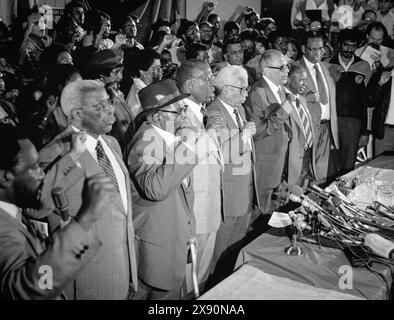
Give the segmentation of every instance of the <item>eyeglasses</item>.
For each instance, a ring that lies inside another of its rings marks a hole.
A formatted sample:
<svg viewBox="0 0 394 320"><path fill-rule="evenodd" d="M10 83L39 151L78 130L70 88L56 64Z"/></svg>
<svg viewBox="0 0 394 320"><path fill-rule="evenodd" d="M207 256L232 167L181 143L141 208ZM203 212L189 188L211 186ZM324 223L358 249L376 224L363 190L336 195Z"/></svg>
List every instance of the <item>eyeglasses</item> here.
<svg viewBox="0 0 394 320"><path fill-rule="evenodd" d="M240 93L246 94L244 93L249 93L250 89L250 86L246 87L240 87L232 85L227 85L227 86L235 88L240 90Z"/></svg>
<svg viewBox="0 0 394 320"><path fill-rule="evenodd" d="M156 111L160 111L162 112L175 114L179 117L181 117L185 115L188 107L187 105L184 105L184 107L179 109L178 111L173 111L160 109Z"/></svg>
<svg viewBox="0 0 394 320"><path fill-rule="evenodd" d="M193 77L190 79L202 79L208 82L209 83L213 81L214 77L214 75L206 75L208 76Z"/></svg>
<svg viewBox="0 0 394 320"><path fill-rule="evenodd" d="M279 70L283 72L286 70L290 70L291 66L291 64L288 64L284 65L280 66L282 67L266 66L267 68Z"/></svg>
<svg viewBox="0 0 394 320"><path fill-rule="evenodd" d="M325 50L325 48L323 47L318 48L314 48L306 47L310 52L315 52L313 53L320 52L324 52Z"/></svg>

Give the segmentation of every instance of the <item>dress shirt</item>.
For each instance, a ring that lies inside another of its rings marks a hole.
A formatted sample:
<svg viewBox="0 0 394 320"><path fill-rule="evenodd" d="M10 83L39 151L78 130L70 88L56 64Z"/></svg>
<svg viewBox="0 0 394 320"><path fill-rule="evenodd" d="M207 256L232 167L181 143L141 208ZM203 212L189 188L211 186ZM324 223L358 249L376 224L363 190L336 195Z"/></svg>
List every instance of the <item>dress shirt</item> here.
<svg viewBox="0 0 394 320"><path fill-rule="evenodd" d="M127 196L126 179L124 174L114 154L105 141L100 135L98 139L96 139L87 133L86 146L87 150L91 155L98 163L96 148L97 144L97 140L101 140L100 141L103 147L104 151L108 158L111 164L115 174L118 183L120 194L125 211L127 213L128 204L127 201ZM79 132L80 130L73 126L74 131Z"/></svg>
<svg viewBox="0 0 394 320"><path fill-rule="evenodd" d="M225 108L230 115L234 122L237 127L238 127L238 125L236 117L234 113L234 108L229 105L221 100L222 99L218 98ZM252 148L252 144L251 139L250 137L247 141L244 142L248 143L251 148ZM241 116L239 116L239 120L240 120L242 126L244 126L244 122Z"/></svg>
<svg viewBox="0 0 394 320"><path fill-rule="evenodd" d="M146 87L146 84L139 78L134 78L133 80L133 84L131 88L127 97L127 103L134 117L134 118L142 111L141 102L140 102L138 94L141 89Z"/></svg>
<svg viewBox="0 0 394 320"><path fill-rule="evenodd" d="M281 98L278 91L282 87L273 83L270 79L265 76L263 76L264 80L266 81L274 95L280 105L282 103Z"/></svg>
<svg viewBox="0 0 394 320"><path fill-rule="evenodd" d="M317 66L322 76L327 95L328 103L324 105L321 102L320 104L322 112L321 116L321 120L330 120L330 101L329 90L327 82L323 71L319 63L318 62ZM304 57L303 58L308 69L311 75L314 82L316 88L318 88L318 86L316 78L316 71L314 68L315 64L311 63L309 60Z"/></svg>
<svg viewBox="0 0 394 320"><path fill-rule="evenodd" d="M203 123L203 115L201 112L202 105L200 104L195 103L195 102L188 98L185 98L184 101L185 103L188 107L193 113L201 123L202 125Z"/></svg>
<svg viewBox="0 0 394 320"><path fill-rule="evenodd" d="M17 219L17 215L20 210L18 207L13 204L7 202L1 201L0 202L0 208L6 212L12 217L16 219Z"/></svg>
<svg viewBox="0 0 394 320"><path fill-rule="evenodd" d="M394 125L394 82L392 79L391 88L391 92L389 106L387 114L385 121L385 124L392 125ZM393 76L394 74L394 70L393 68L392 75Z"/></svg>

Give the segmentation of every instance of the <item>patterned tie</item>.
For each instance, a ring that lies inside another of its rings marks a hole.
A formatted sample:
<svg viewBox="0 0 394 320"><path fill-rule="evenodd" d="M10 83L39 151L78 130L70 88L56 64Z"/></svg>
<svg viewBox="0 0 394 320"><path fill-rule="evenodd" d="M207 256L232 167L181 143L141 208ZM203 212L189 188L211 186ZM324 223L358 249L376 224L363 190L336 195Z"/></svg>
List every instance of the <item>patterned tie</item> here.
<svg viewBox="0 0 394 320"><path fill-rule="evenodd" d="M278 94L280 98L280 102L281 104L285 102L286 101L286 97L283 89L281 88L283 87L279 87L278 92Z"/></svg>
<svg viewBox="0 0 394 320"><path fill-rule="evenodd" d="M235 116L236 120L239 130L239 132L242 132L243 127L241 123L241 121L238 110L236 109L238 108L234 108L233 111L233 112Z"/></svg>
<svg viewBox="0 0 394 320"><path fill-rule="evenodd" d="M296 101L296 105L299 115L301 119L302 125L303 125L306 138L306 142L308 147L311 147L313 142L313 139L311 127L308 117L304 109L301 105L299 100L297 97Z"/></svg>
<svg viewBox="0 0 394 320"><path fill-rule="evenodd" d="M119 187L116 176L115 175L114 170L103 148L102 144L100 140L97 140L96 151L99 164L103 170L111 180L115 187L118 192L119 192Z"/></svg>
<svg viewBox="0 0 394 320"><path fill-rule="evenodd" d="M328 103L327 93L326 90L323 79L322 74L321 74L317 65L316 63L314 66L314 67L316 74L316 79L318 87L319 94L320 96L320 103L322 103L324 105Z"/></svg>
<svg viewBox="0 0 394 320"><path fill-rule="evenodd" d="M207 126L208 119L208 115L206 109L203 107L201 107L201 110L200 110L203 116L203 123L205 129Z"/></svg>

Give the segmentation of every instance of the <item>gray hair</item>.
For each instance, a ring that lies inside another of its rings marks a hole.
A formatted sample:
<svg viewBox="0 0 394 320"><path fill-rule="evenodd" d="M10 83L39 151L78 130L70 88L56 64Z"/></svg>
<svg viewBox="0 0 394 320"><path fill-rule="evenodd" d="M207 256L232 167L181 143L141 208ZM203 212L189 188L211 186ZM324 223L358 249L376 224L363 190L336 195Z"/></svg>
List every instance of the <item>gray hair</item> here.
<svg viewBox="0 0 394 320"><path fill-rule="evenodd" d="M264 52L261 57L259 63L261 67L265 67L267 65L271 64L272 62L275 58L283 56L283 53L275 49L269 49Z"/></svg>
<svg viewBox="0 0 394 320"><path fill-rule="evenodd" d="M95 80L79 80L70 83L66 85L62 92L61 97L60 104L63 111L67 118L70 119L71 114L72 110L76 109L81 108L86 105L88 101L88 97L91 96L91 93L98 92L105 90L104 84Z"/></svg>
<svg viewBox="0 0 394 320"><path fill-rule="evenodd" d="M230 65L221 69L217 74L215 78L214 84L215 88L216 88L221 92L224 86L229 85L233 85L235 81L239 79L241 81L248 82L248 75L246 70L241 66L234 65Z"/></svg>

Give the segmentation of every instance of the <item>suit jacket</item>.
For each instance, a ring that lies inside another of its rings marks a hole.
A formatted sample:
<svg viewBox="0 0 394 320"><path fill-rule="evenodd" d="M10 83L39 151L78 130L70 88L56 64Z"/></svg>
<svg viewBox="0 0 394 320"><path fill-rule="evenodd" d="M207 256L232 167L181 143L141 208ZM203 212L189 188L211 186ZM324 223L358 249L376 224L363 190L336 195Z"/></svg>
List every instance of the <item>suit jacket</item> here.
<svg viewBox="0 0 394 320"><path fill-rule="evenodd" d="M68 288L71 295L74 299L127 299L131 290L137 290L137 273L134 242L134 230L132 222L131 194L129 174L125 165L122 160L119 144L113 137L103 135L102 137L114 154L125 176L126 181L128 209L126 213L119 193L116 194L108 204L107 210L103 217L93 225L93 231L97 233L103 245L98 254L77 277L73 287ZM71 150L70 136L74 131L70 126L39 152L39 159L47 174L44 180L43 195L43 202L54 207L50 193L53 188L59 186L63 188L68 200L69 216L76 216L82 204L82 192L84 184L86 178L104 172L98 163L86 149L79 159L79 168L67 153ZM51 225L56 225L57 216L53 215L49 216Z"/></svg>
<svg viewBox="0 0 394 320"><path fill-rule="evenodd" d="M303 130L303 126L300 118L296 111L296 107L294 103L291 103L292 111L290 114L290 120L292 131L292 138L289 145L289 152L287 176L288 181L287 181L290 186L296 184L300 177L303 167L302 169L303 160L305 152L306 144L306 138ZM307 102L304 97L300 96L299 98L300 102L305 108L307 116L311 125L312 135L314 142L312 146L312 162L313 174L316 170L316 164L315 153L313 152L316 147L316 135L315 130L313 126L313 120L311 115L307 107Z"/></svg>
<svg viewBox="0 0 394 320"><path fill-rule="evenodd" d="M371 125L372 133L375 139L383 139L385 130L385 122L388 112L390 105L391 93L392 81L392 77L382 86L379 85L379 81L382 74L384 70L380 69L373 75L369 83L367 88L368 98L368 107L374 107L373 112Z"/></svg>
<svg viewBox="0 0 394 320"><path fill-rule="evenodd" d="M192 172L193 179L194 201L193 210L196 222L196 234L204 234L218 230L221 222L222 202L222 192L224 161L221 149L215 131L211 129L208 130L209 136L204 136L205 141L204 145L208 149L212 151L207 159L197 165ZM197 118L193 111L189 108L188 115L192 125L199 130L205 130L203 123Z"/></svg>
<svg viewBox="0 0 394 320"><path fill-rule="evenodd" d="M319 62L323 72L323 76L324 76L327 82L329 99L330 105L330 118L331 132L336 149L340 148L339 147L338 128L337 120L336 99L336 93L335 76L331 74L330 70L332 70L329 64L324 62ZM308 78L307 83L308 88L307 92L311 90L318 91L313 80L312 76L309 71L305 63L304 56L295 63L302 66L306 70ZM318 104L319 108L321 106Z"/></svg>
<svg viewBox="0 0 394 320"><path fill-rule="evenodd" d="M256 123L257 132L254 138L256 149L256 170L258 187L260 191L266 189L274 189L278 187L282 181L282 177L284 170L286 155L291 137L291 129L289 117L289 113L279 104L274 94L265 79L261 78L253 87L245 103L246 116L248 120Z"/></svg>
<svg viewBox="0 0 394 320"><path fill-rule="evenodd" d="M127 143L131 138L133 134L134 126L134 118L132 113L129 107L125 101L123 97L114 97L115 116L116 120L112 127L112 128L109 134L117 139L123 151Z"/></svg>
<svg viewBox="0 0 394 320"><path fill-rule="evenodd" d="M218 138L222 149L225 165L223 176L223 220L227 217L236 217L245 215L252 211L252 205L259 207L259 200L257 195L256 182L254 145L252 140L252 148L248 143L244 143L240 136L238 127L218 98L207 109L209 118L214 117L220 117L224 119L226 128L217 132ZM240 117L246 122L245 113L243 107L238 107Z"/></svg>
<svg viewBox="0 0 394 320"><path fill-rule="evenodd" d="M171 290L181 285L184 280L187 260L188 242L195 234L195 226L193 214L193 185L190 174L197 163L190 163L180 164L175 157L183 154L189 149L181 142L173 151L167 147L163 139L149 122L144 122L126 148L125 159L137 192L133 204L133 219L135 228L139 267L139 278L149 285L164 290ZM189 186L184 186L187 180Z"/></svg>
<svg viewBox="0 0 394 320"><path fill-rule="evenodd" d="M47 299L60 299L65 297L62 293L66 287L81 271L84 266L92 259L99 249L101 244L96 235L91 231L87 232L74 222L53 234L53 241L46 249L40 241L36 238L32 232L28 220L25 226L0 208L0 281L0 299L26 300ZM45 275L51 276L42 266L52 267L53 287L51 290L39 288L40 279Z"/></svg>

